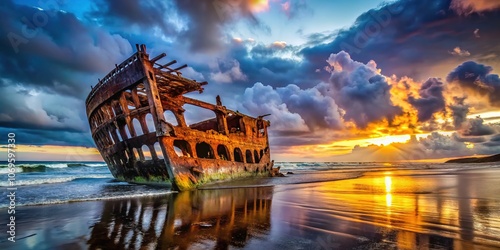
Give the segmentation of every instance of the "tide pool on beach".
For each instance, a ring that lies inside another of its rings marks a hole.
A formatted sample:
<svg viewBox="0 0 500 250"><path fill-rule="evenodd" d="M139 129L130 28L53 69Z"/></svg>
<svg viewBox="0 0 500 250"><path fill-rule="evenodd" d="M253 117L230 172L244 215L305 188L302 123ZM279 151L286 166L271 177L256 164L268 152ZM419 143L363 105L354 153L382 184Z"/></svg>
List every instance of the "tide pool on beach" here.
<svg viewBox="0 0 500 250"><path fill-rule="evenodd" d="M106 167L91 164L50 166L35 168L39 170L19 172L15 178L20 183L16 192L16 243L7 241L7 225L0 241L0 249L383 249L500 249L500 164L448 164L308 163L277 163L284 172L293 171L285 178L263 178L214 184L192 192L172 192L163 188L115 182ZM7 191L2 190L0 216L2 225L8 224Z"/></svg>

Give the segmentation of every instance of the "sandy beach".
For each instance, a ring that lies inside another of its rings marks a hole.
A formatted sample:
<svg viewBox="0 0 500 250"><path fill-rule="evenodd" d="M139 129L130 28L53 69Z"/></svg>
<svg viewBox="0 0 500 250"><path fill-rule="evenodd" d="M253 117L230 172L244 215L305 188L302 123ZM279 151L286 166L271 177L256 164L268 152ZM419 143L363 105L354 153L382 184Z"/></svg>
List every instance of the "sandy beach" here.
<svg viewBox="0 0 500 250"><path fill-rule="evenodd" d="M328 249L500 249L500 169L493 167L479 168L472 170L441 170L437 168L414 170L386 170L367 172L360 178L299 184L284 184L272 186L202 190L126 199L115 199L48 205L19 207L16 212L16 243L8 242L5 233L0 245L1 249ZM7 214L6 209L1 209L0 213ZM2 224L7 219L3 215Z"/></svg>

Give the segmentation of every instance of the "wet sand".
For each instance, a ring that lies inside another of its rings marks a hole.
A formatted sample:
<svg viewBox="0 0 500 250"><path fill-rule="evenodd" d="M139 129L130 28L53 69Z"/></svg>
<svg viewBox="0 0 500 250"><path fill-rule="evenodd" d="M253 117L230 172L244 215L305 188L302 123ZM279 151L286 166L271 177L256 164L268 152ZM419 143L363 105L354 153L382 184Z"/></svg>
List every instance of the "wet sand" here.
<svg viewBox="0 0 500 250"><path fill-rule="evenodd" d="M487 168L466 171L442 171L438 169L414 170L391 170L365 173L363 177L345 180L299 184L285 184L275 186L202 190L150 197L81 202L53 205L18 207L16 211L16 243L8 242L6 232L0 240L0 249L240 249L250 249L500 249L500 168ZM2 224L6 224L7 210L1 209Z"/></svg>

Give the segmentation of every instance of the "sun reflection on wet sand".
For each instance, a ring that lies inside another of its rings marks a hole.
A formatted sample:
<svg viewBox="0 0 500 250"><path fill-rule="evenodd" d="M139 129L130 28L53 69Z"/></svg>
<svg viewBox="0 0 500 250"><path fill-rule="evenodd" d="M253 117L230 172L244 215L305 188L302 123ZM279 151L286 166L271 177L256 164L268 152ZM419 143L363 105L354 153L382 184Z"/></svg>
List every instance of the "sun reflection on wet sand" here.
<svg viewBox="0 0 500 250"><path fill-rule="evenodd" d="M291 190L280 192L279 188L275 190L273 208L282 210L282 206L295 208L303 212L294 211L295 214L301 214L300 220L293 220L284 216L280 219L299 226L295 229L304 235L304 231L316 230L334 235L349 235L349 237L339 237L334 240L348 247L359 245L368 233L382 238L385 245L376 245L381 248L396 246L401 249L407 249L440 247L457 249L492 248L500 248L500 189L497 184L500 179L500 172L496 170L481 170L443 173L439 170L414 170L408 171L379 172L366 174L363 178L327 183L313 186L301 185Z"/></svg>

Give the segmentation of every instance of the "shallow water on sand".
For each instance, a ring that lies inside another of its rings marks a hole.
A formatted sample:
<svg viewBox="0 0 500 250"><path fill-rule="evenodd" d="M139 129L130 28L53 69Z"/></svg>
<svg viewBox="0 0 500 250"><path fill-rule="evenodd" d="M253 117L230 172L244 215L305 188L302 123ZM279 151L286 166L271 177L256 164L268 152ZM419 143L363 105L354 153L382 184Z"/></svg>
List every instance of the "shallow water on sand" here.
<svg viewBox="0 0 500 250"><path fill-rule="evenodd" d="M167 194L149 197L129 198L39 206L19 207L16 213L16 232L18 237L16 243L6 242L6 236L0 239L0 249L215 249L449 249L500 249L500 168L496 165L470 165L471 170L462 165L414 167L381 167L365 172L362 177L335 181L312 182L308 172L297 170L291 179L273 180L263 183L253 183L261 187L236 187L230 185L226 188ZM1 223L4 224L7 213L5 209L0 209ZM355 172L344 170L337 175L352 176ZM311 183L294 184L299 180Z"/></svg>

